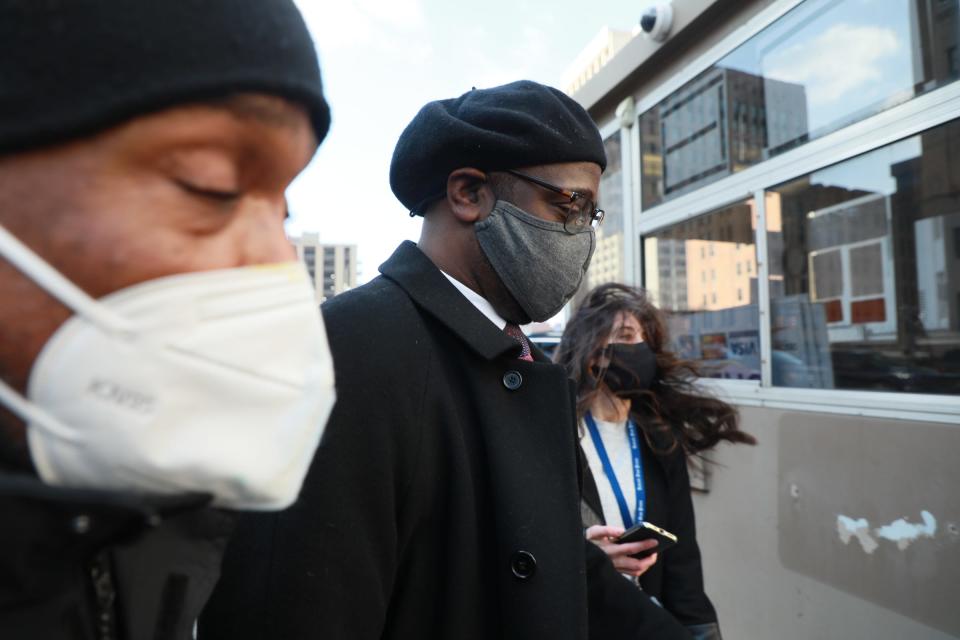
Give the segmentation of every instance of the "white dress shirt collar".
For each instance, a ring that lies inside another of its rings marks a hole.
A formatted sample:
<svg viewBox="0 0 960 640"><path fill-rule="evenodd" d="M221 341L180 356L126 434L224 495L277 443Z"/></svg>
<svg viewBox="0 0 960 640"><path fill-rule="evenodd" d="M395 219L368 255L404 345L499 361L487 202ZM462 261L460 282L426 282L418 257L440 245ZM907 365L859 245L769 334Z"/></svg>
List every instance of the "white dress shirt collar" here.
<svg viewBox="0 0 960 640"><path fill-rule="evenodd" d="M507 323L495 310L491 304L483 297L445 272L441 270L444 276L486 317L502 331Z"/></svg>

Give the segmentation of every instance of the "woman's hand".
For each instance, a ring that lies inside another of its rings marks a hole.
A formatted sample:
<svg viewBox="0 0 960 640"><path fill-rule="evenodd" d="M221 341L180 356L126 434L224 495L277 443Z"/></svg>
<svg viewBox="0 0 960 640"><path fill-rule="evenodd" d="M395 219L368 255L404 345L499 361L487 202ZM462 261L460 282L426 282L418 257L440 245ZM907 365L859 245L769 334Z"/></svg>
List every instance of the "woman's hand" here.
<svg viewBox="0 0 960 640"><path fill-rule="evenodd" d="M617 544L614 540L624 533L624 529L620 527L600 525L593 525L586 530L586 538L601 548L608 556L616 569L620 572L637 577L641 575L656 563L658 557L656 553L641 559L629 557L636 554L656 547L658 543L654 540L645 540L631 543Z"/></svg>

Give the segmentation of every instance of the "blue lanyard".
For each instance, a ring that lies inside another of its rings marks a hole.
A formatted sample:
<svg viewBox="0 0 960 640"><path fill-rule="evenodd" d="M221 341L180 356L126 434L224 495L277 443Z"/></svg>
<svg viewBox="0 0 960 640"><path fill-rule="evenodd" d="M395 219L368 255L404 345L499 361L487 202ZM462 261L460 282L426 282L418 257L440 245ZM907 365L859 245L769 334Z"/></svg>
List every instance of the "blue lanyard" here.
<svg viewBox="0 0 960 640"><path fill-rule="evenodd" d="M627 421L627 432L631 451L636 499L635 519L632 518L623 493L601 438L596 423L588 411L584 417L593 442L617 502L625 528L629 529L636 523L643 521L645 509L645 494L642 459L636 425L631 419Z"/></svg>

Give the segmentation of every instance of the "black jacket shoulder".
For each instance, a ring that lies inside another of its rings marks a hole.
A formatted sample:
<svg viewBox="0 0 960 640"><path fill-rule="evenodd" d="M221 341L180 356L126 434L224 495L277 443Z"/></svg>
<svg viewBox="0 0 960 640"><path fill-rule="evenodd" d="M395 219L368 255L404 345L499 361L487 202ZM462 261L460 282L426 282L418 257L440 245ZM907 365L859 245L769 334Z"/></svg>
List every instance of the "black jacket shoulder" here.
<svg viewBox="0 0 960 640"><path fill-rule="evenodd" d="M206 507L210 496L196 495L147 497L124 493L49 486L34 477L0 474L0 510L9 526L0 528L0 637L7 640L107 638L185 640L192 637L193 625L218 578L220 561L236 517L231 513Z"/></svg>

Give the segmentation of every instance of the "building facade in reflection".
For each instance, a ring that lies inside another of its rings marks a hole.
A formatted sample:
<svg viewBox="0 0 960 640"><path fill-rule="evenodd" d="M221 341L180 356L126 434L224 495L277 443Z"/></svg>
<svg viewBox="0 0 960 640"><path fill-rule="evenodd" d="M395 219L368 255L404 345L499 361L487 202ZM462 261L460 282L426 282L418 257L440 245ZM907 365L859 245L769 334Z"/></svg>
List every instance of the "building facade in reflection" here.
<svg viewBox="0 0 960 640"><path fill-rule="evenodd" d="M758 75L724 67L716 67L672 95L641 118L641 146L643 150L643 199L645 206L689 192L761 161L768 147L778 149L805 139L807 134L806 101L804 85L767 79Z"/></svg>
<svg viewBox="0 0 960 640"><path fill-rule="evenodd" d="M960 233L957 229L958 145L955 125L947 125L767 190L764 195L768 258L766 283L758 284L757 215L752 197L649 234L643 238L644 283L662 307L671 311L676 347L720 377L760 378L760 360L752 357L758 337L758 286L767 287L771 301L772 383L787 386L960 392L960 372L953 373L960 334ZM877 15L861 16L862 27L843 20L855 15L852 3L811 3L796 10L803 17L791 24L772 26L770 36L754 38L639 116L641 212L702 188L956 79L958 30L956 2L884 0ZM883 83L854 93L855 80L809 71L818 54L800 46L827 45L846 40L851 74L867 74L857 56L877 63L902 51ZM750 348L732 348L747 340Z"/></svg>

